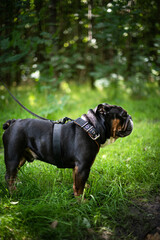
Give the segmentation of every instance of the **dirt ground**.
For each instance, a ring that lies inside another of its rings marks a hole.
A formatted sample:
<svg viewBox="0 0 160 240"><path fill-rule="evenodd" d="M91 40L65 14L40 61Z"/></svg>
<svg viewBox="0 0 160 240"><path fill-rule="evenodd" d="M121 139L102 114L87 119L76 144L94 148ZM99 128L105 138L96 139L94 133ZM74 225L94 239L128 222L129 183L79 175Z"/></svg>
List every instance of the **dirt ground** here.
<svg viewBox="0 0 160 240"><path fill-rule="evenodd" d="M129 209L128 228L126 229L118 229L119 233L119 234L115 234L118 236L119 235L119 238L115 238L117 239L115 240L121 239L138 240L160 240L160 196L156 197L150 201L144 201L144 199L135 201L135 206L133 206ZM134 239L133 238L127 238L123 237L127 234L128 236L131 232L133 237L134 235Z"/></svg>
<svg viewBox="0 0 160 240"><path fill-rule="evenodd" d="M117 227L114 234L110 232L106 229L103 230L97 234L97 239L95 233L92 229L88 229L89 235L90 235L89 240L93 239L106 240L160 240L160 196L158 196L149 201L148 201L144 199L139 199L135 201L135 205L133 205L129 208L126 220L123 227L121 226Z"/></svg>

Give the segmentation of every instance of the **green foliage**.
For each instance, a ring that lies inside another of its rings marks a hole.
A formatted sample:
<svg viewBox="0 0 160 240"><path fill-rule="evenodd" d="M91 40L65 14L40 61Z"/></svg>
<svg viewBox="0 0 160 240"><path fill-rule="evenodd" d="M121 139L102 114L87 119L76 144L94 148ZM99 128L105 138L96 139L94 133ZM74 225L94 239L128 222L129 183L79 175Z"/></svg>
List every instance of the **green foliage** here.
<svg viewBox="0 0 160 240"><path fill-rule="evenodd" d="M111 73L123 76L127 87L132 91L134 95L146 95L146 85L149 81L154 84L155 82L160 83L160 64L159 51L160 41L159 6L158 2L154 0L150 3L148 0L144 3L140 1L122 1L116 0L111 2L99 1L53 1L54 0L13 1L7 0L2 3L2 10L0 17L2 23L1 27L0 46L1 50L0 63L2 73L1 76L8 85L12 85L15 81L18 84L31 78L34 72L39 71L40 75L38 78L34 78L37 82L39 79L42 85L47 84L47 87L59 87L60 84L59 79L67 81L73 80L79 83L89 81L93 87L95 81L102 78L107 78L112 85Z"/></svg>
<svg viewBox="0 0 160 240"><path fill-rule="evenodd" d="M89 200L84 203L78 202L72 195L72 173L71 169L57 169L56 167L36 160L32 163L26 163L19 172L17 182L17 191L11 196L10 196L4 180L5 170L2 142L0 142L0 219L0 239L13 239L17 240L26 239L91 239L98 239L105 230L112 235L113 239L120 239L116 234L116 227L122 227L126 234L121 239L137 239L133 235L129 225L131 220L130 206L134 206L139 202L148 201L154 196L159 195L160 181L160 165L159 156L160 150L159 133L160 123L159 119L160 109L160 98L159 93L150 92L146 98L136 99L131 99L123 88L125 87L120 85L115 96L111 94L116 89L112 87L102 89L92 89L87 85L78 86L62 81L58 92L50 89L46 89L41 92L37 91L34 87L19 87L14 93L23 103L26 106L36 113L54 120L67 116L72 118L76 118L102 102L119 105L125 108L133 118L134 124L134 130L131 135L123 139L119 139L113 144L101 149L92 167L88 182L90 188L85 188L85 197ZM2 92L0 100L1 115L0 120L1 126L7 119L32 117L13 102L6 92ZM139 215L136 220L139 221Z"/></svg>

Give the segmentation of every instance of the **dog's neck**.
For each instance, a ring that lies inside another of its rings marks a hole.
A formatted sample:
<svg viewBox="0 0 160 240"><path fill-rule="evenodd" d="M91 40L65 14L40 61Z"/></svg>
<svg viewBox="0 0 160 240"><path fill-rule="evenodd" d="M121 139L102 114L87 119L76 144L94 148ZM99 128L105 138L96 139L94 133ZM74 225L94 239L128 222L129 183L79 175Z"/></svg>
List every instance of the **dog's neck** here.
<svg viewBox="0 0 160 240"><path fill-rule="evenodd" d="M96 115L94 111L95 110L90 109L87 114L84 114L80 117L84 120L92 124L100 135L100 145L101 145L105 144L107 139L109 140L110 139L110 135L109 126L106 126L105 123L104 119L101 117Z"/></svg>

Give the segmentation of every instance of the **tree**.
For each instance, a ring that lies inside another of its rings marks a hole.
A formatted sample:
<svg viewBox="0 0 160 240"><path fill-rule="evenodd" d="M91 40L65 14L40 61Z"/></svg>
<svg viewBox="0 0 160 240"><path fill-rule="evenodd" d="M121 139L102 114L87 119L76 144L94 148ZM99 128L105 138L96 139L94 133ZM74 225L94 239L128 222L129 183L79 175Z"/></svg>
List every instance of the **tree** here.
<svg viewBox="0 0 160 240"><path fill-rule="evenodd" d="M144 2L140 1L128 0L123 1L119 0L112 1L96 0L65 0L61 1L55 0L24 0L20 1L16 0L6 0L1 3L0 26L1 31L0 40L0 64L2 71L2 78L9 86L15 81L18 85L24 78L29 79L32 72L39 70L41 83L55 85L59 84L59 80L84 82L90 80L92 88L96 79L105 78L111 83L113 82L118 84L119 76L123 77L127 86L135 86L135 91L145 86L145 81L160 82L160 59L159 55L160 35L160 2L155 0L151 2L148 0ZM113 79L113 74L118 77Z"/></svg>

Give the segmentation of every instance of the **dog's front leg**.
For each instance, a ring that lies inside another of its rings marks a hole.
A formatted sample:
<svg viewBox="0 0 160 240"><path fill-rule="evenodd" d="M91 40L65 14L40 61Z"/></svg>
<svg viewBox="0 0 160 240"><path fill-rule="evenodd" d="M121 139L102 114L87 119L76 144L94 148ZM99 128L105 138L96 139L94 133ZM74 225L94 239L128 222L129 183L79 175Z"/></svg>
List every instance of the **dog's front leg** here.
<svg viewBox="0 0 160 240"><path fill-rule="evenodd" d="M73 186L74 196L79 196L83 194L83 189L84 191L85 184L87 180L89 175L90 169L81 169L80 167L76 166L75 167L73 170Z"/></svg>

